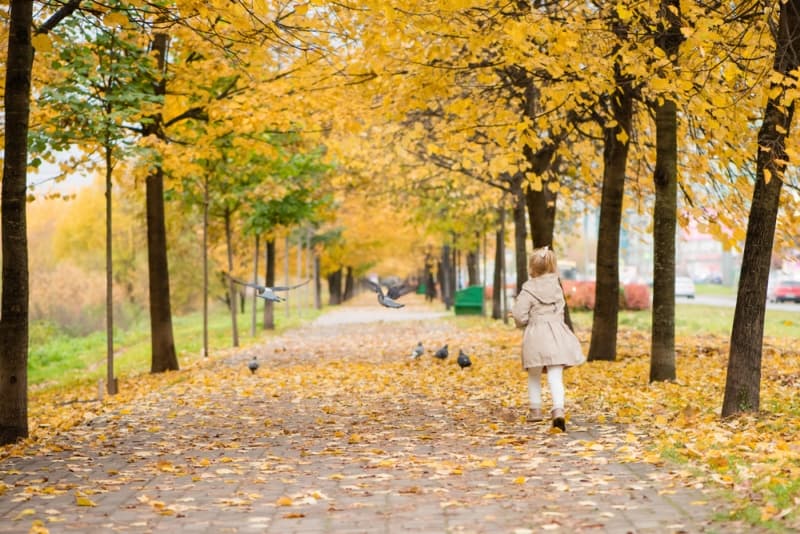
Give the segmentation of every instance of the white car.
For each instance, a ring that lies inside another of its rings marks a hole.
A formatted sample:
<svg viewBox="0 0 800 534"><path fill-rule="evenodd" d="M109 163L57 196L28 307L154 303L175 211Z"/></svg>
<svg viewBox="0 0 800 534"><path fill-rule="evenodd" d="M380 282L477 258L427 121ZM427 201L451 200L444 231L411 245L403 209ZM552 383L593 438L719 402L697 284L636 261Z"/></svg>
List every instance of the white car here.
<svg viewBox="0 0 800 534"><path fill-rule="evenodd" d="M675 297L685 297L691 299L695 298L695 285L691 278L684 276L675 276Z"/></svg>

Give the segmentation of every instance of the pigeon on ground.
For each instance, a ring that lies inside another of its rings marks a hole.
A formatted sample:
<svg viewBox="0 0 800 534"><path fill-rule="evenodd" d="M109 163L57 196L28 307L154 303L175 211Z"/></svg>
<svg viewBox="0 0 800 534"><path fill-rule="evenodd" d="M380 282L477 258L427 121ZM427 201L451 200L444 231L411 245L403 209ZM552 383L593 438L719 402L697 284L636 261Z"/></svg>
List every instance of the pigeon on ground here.
<svg viewBox="0 0 800 534"><path fill-rule="evenodd" d="M290 286L282 286L268 287L250 282L244 282L231 277L231 280L235 283L256 289L256 296L272 302L281 302L285 301L285 298L278 296L274 291L286 291L300 287L308 283L310 279L296 285Z"/></svg>
<svg viewBox="0 0 800 534"><path fill-rule="evenodd" d="M256 356L253 356L251 360L248 363L248 367L251 372L251 374L254 374L259 367L259 364L256 358Z"/></svg>
<svg viewBox="0 0 800 534"><path fill-rule="evenodd" d="M449 354L448 348L448 344L445 344L444 346L437 350L434 354L435 357L443 360L447 358Z"/></svg>
<svg viewBox="0 0 800 534"><path fill-rule="evenodd" d="M424 349L421 340L413 350L411 354L412 359L417 359L421 357L424 352Z"/></svg>
<svg viewBox="0 0 800 534"><path fill-rule="evenodd" d="M459 354L457 360L458 365L463 369L472 365L471 359L469 357L464 351L460 349Z"/></svg>
<svg viewBox="0 0 800 534"><path fill-rule="evenodd" d="M398 302L392 298L384 294L383 290L379 284L367 279L366 282L372 290L376 292L378 301L383 306L391 308L400 308L404 307L404 304Z"/></svg>

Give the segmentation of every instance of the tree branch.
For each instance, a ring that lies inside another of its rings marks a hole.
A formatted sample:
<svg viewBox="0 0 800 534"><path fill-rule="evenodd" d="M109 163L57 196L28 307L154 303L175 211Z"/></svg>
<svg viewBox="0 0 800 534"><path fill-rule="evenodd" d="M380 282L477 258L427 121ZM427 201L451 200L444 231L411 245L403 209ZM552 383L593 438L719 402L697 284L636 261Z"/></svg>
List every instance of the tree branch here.
<svg viewBox="0 0 800 534"><path fill-rule="evenodd" d="M82 0L70 0L60 8L43 23L39 28L35 29L35 34L47 34L64 19L69 16L77 10Z"/></svg>

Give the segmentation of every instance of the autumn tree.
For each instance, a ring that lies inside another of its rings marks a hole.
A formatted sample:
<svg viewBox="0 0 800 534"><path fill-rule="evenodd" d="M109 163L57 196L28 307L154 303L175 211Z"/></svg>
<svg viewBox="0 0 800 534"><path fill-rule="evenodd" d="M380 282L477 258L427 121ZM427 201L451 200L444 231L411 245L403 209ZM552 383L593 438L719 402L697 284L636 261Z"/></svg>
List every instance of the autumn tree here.
<svg viewBox="0 0 800 534"><path fill-rule="evenodd" d="M672 96L662 96L654 103L656 130L656 158L653 178L655 193L653 217L654 222L653 239L653 301L651 347L650 381L674 380L676 376L675 361L675 244L677 224L677 181L678 149L677 104ZM658 31L655 37L655 44L669 61L667 68L676 69L678 64L678 53L683 37L681 33L680 4L677 0L662 0L659 12Z"/></svg>
<svg viewBox="0 0 800 534"><path fill-rule="evenodd" d="M85 150L89 156L96 151L101 151L103 172L105 176L106 218L106 324L107 346L107 390L111 395L117 392L113 361L114 302L113 293L112 226L112 178L115 166L130 152L131 138L130 126L146 106L159 103L144 82L151 74L147 71L150 64L143 50L128 40L123 29L95 25L90 28L82 18L82 23L73 19L59 29L60 38L69 44L58 49L56 58L50 62L51 71L63 73L60 81L50 80L50 85L44 87L38 105L45 116L42 143L60 151L75 147ZM90 157L83 166L89 170L94 166Z"/></svg>
<svg viewBox="0 0 800 534"><path fill-rule="evenodd" d="M27 141L29 126L31 83L34 49L32 40L33 18L33 2L29 0L12 0L9 5L9 21L4 100L5 126L2 188L0 204L0 233L2 237L2 293L0 305L0 444L9 443L28 435L27 408L27 373L29 289L28 268L26 202L28 151ZM79 1L70 1L59 9L38 28L37 35L43 36L78 8Z"/></svg>
<svg viewBox="0 0 800 534"><path fill-rule="evenodd" d="M786 0L779 3L765 14L769 17L777 17L773 71L770 82L767 102L758 132L757 168L744 249L730 344L730 351L722 411L722 417L742 412L758 411L760 404L761 361L767 286L781 191L788 163L786 144L793 117L798 83L797 69L800 65L800 0Z"/></svg>

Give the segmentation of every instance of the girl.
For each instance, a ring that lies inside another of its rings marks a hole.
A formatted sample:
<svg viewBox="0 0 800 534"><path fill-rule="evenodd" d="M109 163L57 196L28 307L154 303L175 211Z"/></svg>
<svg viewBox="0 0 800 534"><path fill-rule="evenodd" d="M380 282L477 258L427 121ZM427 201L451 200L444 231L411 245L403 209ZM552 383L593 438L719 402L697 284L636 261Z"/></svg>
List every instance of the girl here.
<svg viewBox="0 0 800 534"><path fill-rule="evenodd" d="M527 417L527 421L539 421L543 420L541 379L542 369L546 371L552 399L552 425L565 432L565 392L563 382L563 368L582 364L585 360L579 341L564 321L565 298L556 273L557 265L554 252L545 247L534 250L528 265L530 279L524 283L511 312L517 326L525 328L522 344L522 365L528 372L528 388L530 407Z"/></svg>

